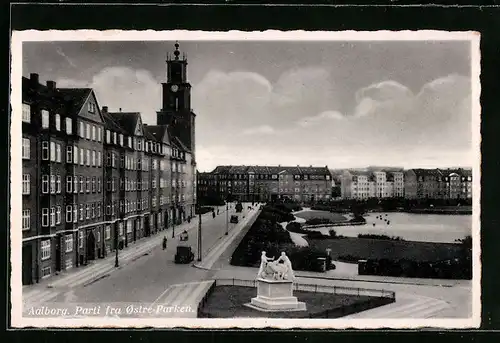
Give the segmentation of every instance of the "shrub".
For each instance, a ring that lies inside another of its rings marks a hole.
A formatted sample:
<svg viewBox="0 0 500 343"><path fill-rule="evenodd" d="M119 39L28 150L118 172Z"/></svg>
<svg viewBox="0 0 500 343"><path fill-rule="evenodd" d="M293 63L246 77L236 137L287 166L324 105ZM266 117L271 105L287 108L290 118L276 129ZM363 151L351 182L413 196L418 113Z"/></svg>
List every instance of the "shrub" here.
<svg viewBox="0 0 500 343"><path fill-rule="evenodd" d="M331 238L337 238L340 236L337 236L337 232L335 230L331 229L330 231L329 229L329 234Z"/></svg>
<svg viewBox="0 0 500 343"><path fill-rule="evenodd" d="M302 229L301 224L296 222L291 222L287 224L286 229L291 232L303 234L306 234L310 232L307 230Z"/></svg>
<svg viewBox="0 0 500 343"><path fill-rule="evenodd" d="M327 258L326 253L309 247L293 247L286 252L290 259L294 270L311 271L321 271L321 264L318 260L318 258Z"/></svg>
<svg viewBox="0 0 500 343"><path fill-rule="evenodd" d="M400 237L396 236L397 237L391 236L393 237L389 236L380 234L358 234L358 238L378 239L383 240L389 240L400 241L404 241L404 239Z"/></svg>
<svg viewBox="0 0 500 343"><path fill-rule="evenodd" d="M214 211L214 208L212 207L204 206L200 208L198 210L198 207L195 211L196 214L203 214Z"/></svg>
<svg viewBox="0 0 500 343"><path fill-rule="evenodd" d="M333 222L330 219L326 218L311 218L307 220L306 219L306 224L309 225L314 225L329 224Z"/></svg>

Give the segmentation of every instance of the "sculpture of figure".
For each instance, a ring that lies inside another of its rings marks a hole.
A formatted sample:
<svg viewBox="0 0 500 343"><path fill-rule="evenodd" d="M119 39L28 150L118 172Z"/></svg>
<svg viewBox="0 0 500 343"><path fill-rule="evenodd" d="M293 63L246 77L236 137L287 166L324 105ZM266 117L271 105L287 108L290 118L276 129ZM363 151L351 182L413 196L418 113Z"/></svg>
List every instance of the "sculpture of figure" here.
<svg viewBox="0 0 500 343"><path fill-rule="evenodd" d="M280 276L283 278L281 279L292 280L294 279L294 274L291 262L287 255L286 256L285 252L282 252L280 257L278 258L277 262L278 262L282 261L284 266L285 266L285 271L284 275Z"/></svg>
<svg viewBox="0 0 500 343"><path fill-rule="evenodd" d="M266 268L269 262L274 260L274 258L268 258L265 251L262 251L261 258L261 262L259 270L257 275L259 276L257 277L265 278L265 274Z"/></svg>

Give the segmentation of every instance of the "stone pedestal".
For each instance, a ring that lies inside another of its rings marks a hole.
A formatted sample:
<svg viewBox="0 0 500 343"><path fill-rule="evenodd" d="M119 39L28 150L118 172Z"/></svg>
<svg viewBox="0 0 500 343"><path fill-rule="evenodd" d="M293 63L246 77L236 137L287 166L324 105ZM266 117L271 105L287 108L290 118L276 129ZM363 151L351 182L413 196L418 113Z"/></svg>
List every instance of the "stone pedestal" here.
<svg viewBox="0 0 500 343"><path fill-rule="evenodd" d="M293 282L289 280L270 280L259 278L257 281L257 296L251 299L250 303L245 305L258 310L267 312L276 311L302 311L306 310L306 304L303 302L299 302L297 298L293 296Z"/></svg>

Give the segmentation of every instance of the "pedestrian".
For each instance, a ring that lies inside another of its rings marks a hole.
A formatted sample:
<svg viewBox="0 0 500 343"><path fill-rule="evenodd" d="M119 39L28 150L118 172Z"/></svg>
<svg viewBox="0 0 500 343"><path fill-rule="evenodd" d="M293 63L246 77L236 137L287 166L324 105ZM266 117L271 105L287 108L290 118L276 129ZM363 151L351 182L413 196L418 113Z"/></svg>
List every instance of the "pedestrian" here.
<svg viewBox="0 0 500 343"><path fill-rule="evenodd" d="M212 213L213 218L215 218L215 215L216 217L214 210Z"/></svg>
<svg viewBox="0 0 500 343"><path fill-rule="evenodd" d="M167 247L167 239L165 235L163 239L163 245L162 243L163 247L163 249L164 251Z"/></svg>
<svg viewBox="0 0 500 343"><path fill-rule="evenodd" d="M217 216L219 213L219 209L217 209Z"/></svg>

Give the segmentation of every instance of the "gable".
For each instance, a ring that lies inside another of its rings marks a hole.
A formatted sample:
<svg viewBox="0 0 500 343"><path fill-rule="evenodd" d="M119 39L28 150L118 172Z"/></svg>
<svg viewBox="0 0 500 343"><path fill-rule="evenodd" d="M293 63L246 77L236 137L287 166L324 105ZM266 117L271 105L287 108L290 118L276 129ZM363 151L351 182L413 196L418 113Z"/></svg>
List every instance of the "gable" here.
<svg viewBox="0 0 500 343"><path fill-rule="evenodd" d="M83 117L92 121L99 123L104 123L104 119L98 104L96 96L93 90L91 89L87 97L79 110L78 116Z"/></svg>
<svg viewBox="0 0 500 343"><path fill-rule="evenodd" d="M136 124L134 131L134 135L137 136L142 136L144 135L143 128L142 120L140 115L137 115L137 119Z"/></svg>

